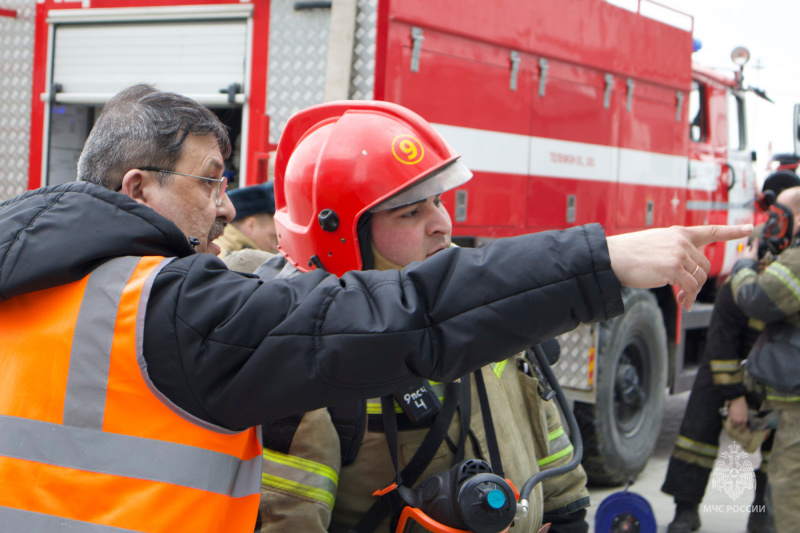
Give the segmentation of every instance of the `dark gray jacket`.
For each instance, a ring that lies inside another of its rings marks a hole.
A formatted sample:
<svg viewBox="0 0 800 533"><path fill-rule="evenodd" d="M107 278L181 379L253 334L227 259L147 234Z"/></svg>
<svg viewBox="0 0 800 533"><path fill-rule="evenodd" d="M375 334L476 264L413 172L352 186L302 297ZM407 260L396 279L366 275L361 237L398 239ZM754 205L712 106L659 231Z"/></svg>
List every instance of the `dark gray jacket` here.
<svg viewBox="0 0 800 533"><path fill-rule="evenodd" d="M784 250L760 274L757 262L751 259L739 259L734 265L731 276L732 290L736 304L747 316L767 323L763 331L758 337L746 362L746 367L750 375L773 390L768 390L768 399L775 403L800 405L800 366L797 362L800 349L800 253L796 239L794 245Z"/></svg>
<svg viewBox="0 0 800 533"><path fill-rule="evenodd" d="M229 271L215 255L195 254L178 228L166 218L122 195L88 183L73 183L31 191L0 204L0 303L14 296L71 282L83 278L99 265L112 257L158 255L176 258L156 276L145 318L143 350L150 378L167 398L194 416L235 431L267 421L350 400L382 396L418 376L439 381L452 380L490 362L504 360L528 346L567 331L581 323L608 319L623 311L619 283L611 268L602 228L594 225L500 240L478 250L450 249L400 271L351 272L339 279L318 270L292 279L267 281Z"/></svg>

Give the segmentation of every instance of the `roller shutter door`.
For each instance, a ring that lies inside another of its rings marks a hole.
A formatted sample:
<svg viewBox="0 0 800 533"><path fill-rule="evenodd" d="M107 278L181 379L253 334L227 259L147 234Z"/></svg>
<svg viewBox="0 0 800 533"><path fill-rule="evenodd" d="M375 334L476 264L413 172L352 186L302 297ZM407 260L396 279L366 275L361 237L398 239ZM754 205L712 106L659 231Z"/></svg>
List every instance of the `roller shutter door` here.
<svg viewBox="0 0 800 533"><path fill-rule="evenodd" d="M197 94L214 94L234 83L245 86L245 68L247 29L245 20L214 21L83 24L60 25L56 27L52 81L61 85L59 93L88 94L114 94L125 87L138 83L154 84L158 89L190 95Z"/></svg>

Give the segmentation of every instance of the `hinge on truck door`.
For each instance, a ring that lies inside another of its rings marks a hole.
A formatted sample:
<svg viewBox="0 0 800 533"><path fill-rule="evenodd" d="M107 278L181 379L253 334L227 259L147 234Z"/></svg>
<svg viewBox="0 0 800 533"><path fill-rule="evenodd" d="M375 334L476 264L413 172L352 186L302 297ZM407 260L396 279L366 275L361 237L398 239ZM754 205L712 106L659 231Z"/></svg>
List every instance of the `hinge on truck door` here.
<svg viewBox="0 0 800 533"><path fill-rule="evenodd" d="M682 105L683 103L684 96L682 91L677 91L676 93L677 105L676 118L676 122L680 122L681 118Z"/></svg>
<svg viewBox="0 0 800 533"><path fill-rule="evenodd" d="M511 70L510 77L510 91L516 91L517 87L517 81L519 66L521 59L518 51L511 50L510 53Z"/></svg>
<svg viewBox="0 0 800 533"><path fill-rule="evenodd" d="M539 61L540 74L539 85L539 97L545 97L545 91L547 75L547 72L549 68L548 61L544 58L540 58Z"/></svg>
<svg viewBox="0 0 800 533"><path fill-rule="evenodd" d="M232 105L236 103L236 95L242 92L242 86L238 83L232 83L225 89L219 89L219 92L223 94L227 94L229 104Z"/></svg>
<svg viewBox="0 0 800 533"><path fill-rule="evenodd" d="M412 72L419 72L419 61L421 50L422 42L424 38L422 29L417 27L412 27L411 30L412 46L411 69Z"/></svg>
<svg viewBox="0 0 800 533"><path fill-rule="evenodd" d="M604 108L608 109L610 106L610 101L612 89L613 88L614 78L612 74L607 73L605 76L605 80L604 103Z"/></svg>
<svg viewBox="0 0 800 533"><path fill-rule="evenodd" d="M634 90L635 83L632 78L628 78L626 83L627 87L627 101L626 108L629 113L632 107L633 90Z"/></svg>
<svg viewBox="0 0 800 533"><path fill-rule="evenodd" d="M63 86L59 83L52 83L50 88L49 97L49 103L52 107L56 102L56 95L63 91Z"/></svg>

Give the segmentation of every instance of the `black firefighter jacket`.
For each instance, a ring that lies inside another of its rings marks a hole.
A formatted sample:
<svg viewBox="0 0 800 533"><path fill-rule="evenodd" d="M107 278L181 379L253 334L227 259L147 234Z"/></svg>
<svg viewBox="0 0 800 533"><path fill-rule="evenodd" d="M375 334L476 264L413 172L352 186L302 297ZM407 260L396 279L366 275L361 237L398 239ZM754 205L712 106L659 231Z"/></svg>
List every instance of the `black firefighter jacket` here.
<svg viewBox="0 0 800 533"><path fill-rule="evenodd" d="M0 303L17 295L80 280L105 261L118 256L163 256L176 258L156 276L145 316L143 351L150 379L170 401L198 418L234 430L350 400L383 396L419 376L438 381L452 380L489 363L504 360L535 343L573 329L577 324L608 319L623 311L619 283L611 268L603 230L597 225L499 240L479 250L451 249L400 271L351 272L339 279L318 270L289 280L268 281L230 271L212 254L195 254L180 230L172 222L125 196L89 183L75 182L31 191L0 204Z"/></svg>

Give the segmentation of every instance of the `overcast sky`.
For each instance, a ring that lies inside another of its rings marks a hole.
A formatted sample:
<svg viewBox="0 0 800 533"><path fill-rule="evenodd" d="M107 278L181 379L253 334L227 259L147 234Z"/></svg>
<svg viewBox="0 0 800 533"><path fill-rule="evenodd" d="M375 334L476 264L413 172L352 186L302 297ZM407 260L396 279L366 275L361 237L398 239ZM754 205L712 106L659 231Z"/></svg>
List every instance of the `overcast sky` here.
<svg viewBox="0 0 800 533"><path fill-rule="evenodd" d="M772 153L793 152L792 125L793 105L800 102L800 0L659 0L660 3L694 16L694 37L702 41L702 49L694 54L693 59L699 63L731 72L735 68L730 59L730 53L737 45L749 48L751 58L745 69L745 84L763 89L775 103L771 104L759 98L749 98L750 146L758 152L759 160L757 167L761 176L769 158L769 147L771 142ZM610 0L620 5L631 0Z"/></svg>

